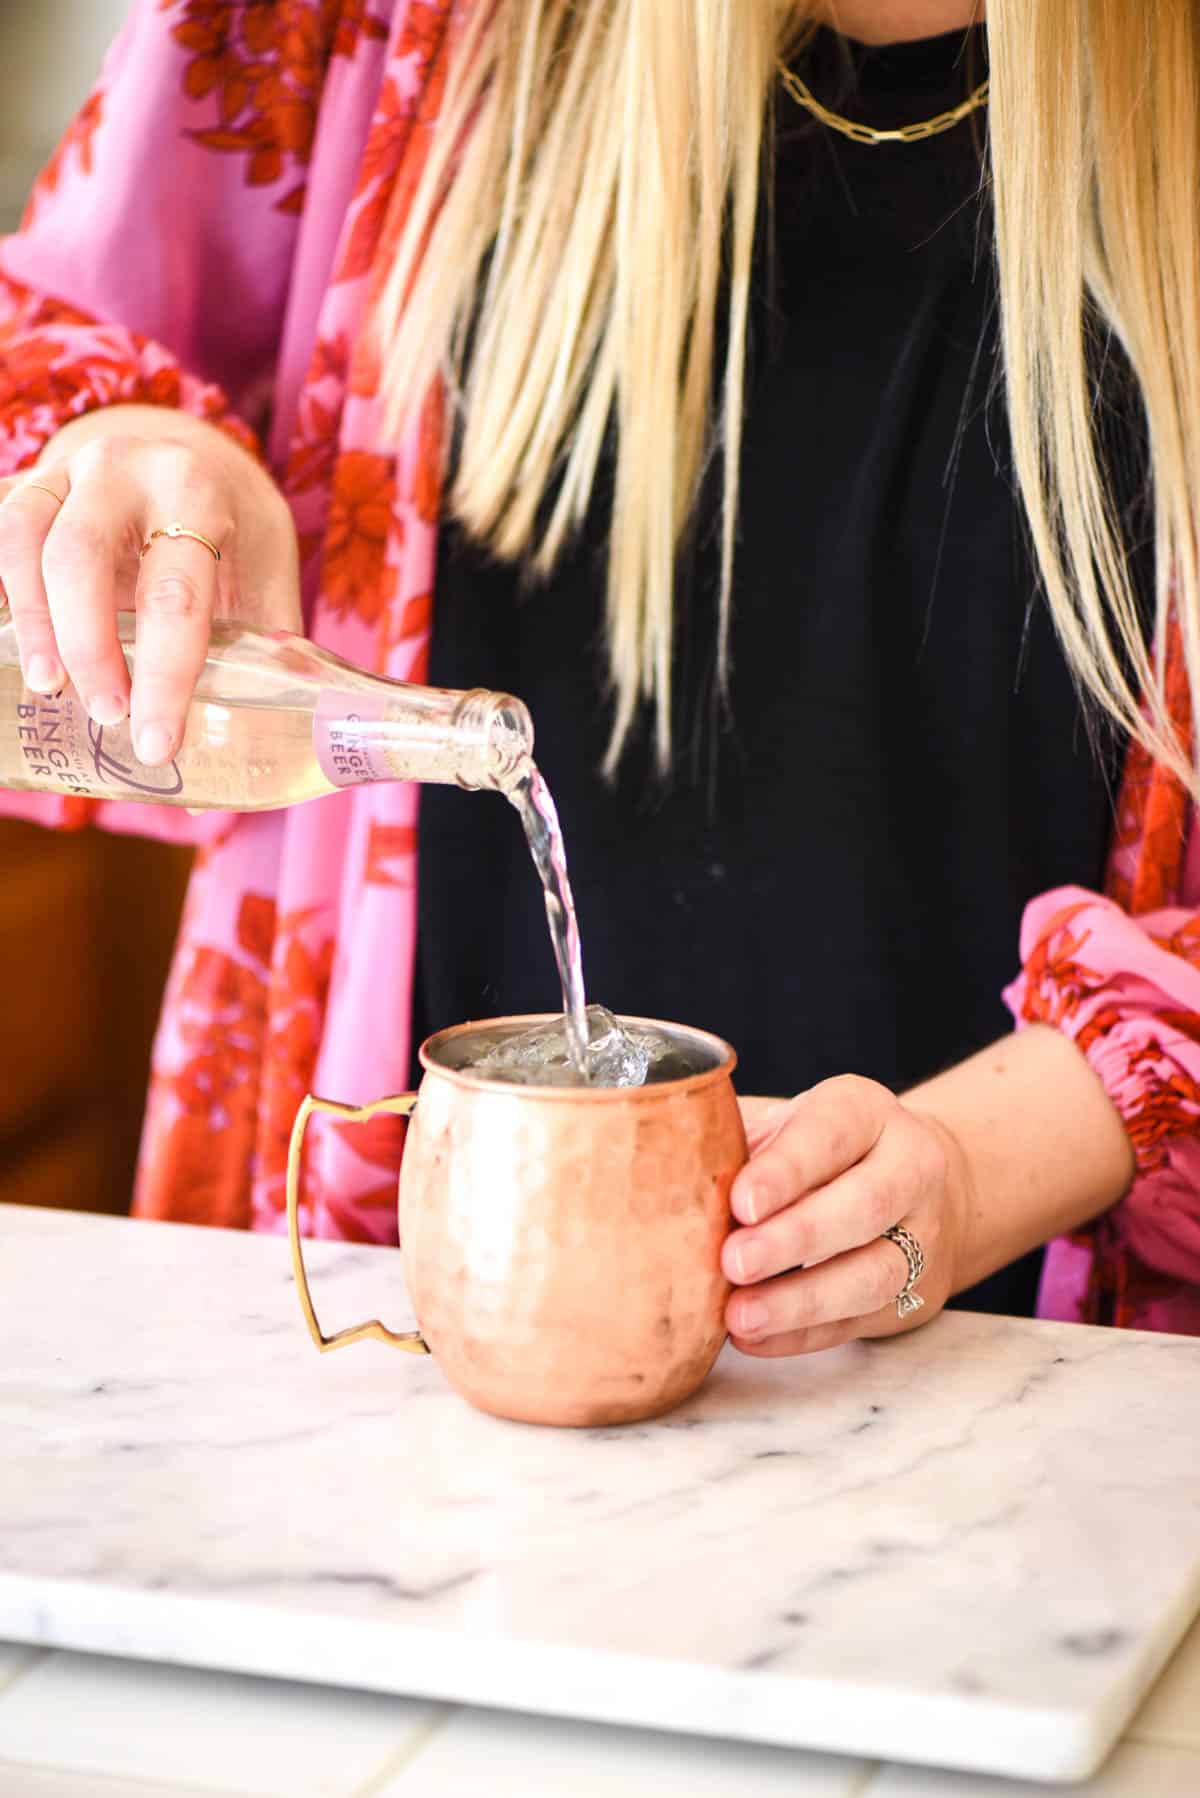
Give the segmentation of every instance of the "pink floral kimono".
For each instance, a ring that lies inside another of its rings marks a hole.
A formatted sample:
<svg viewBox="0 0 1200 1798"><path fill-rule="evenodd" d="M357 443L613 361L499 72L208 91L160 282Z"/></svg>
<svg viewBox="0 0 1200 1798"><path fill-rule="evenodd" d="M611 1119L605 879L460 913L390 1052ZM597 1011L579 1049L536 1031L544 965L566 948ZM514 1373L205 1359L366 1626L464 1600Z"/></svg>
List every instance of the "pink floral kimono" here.
<svg viewBox="0 0 1200 1798"><path fill-rule="evenodd" d="M435 124L452 22L463 0L137 0L95 88L36 187L21 231L0 244L0 475L28 466L64 420L128 400L183 409L231 431L264 458L291 502L302 547L306 627L316 641L377 672L420 681L426 657L439 499L440 410L431 399L421 428L396 451L381 426L377 371L360 328L403 221ZM195 818L166 809L0 794L0 810L60 827L98 826L197 843L200 851L156 1047L135 1209L137 1215L281 1231L286 1148L296 1106L309 1087L350 1102L405 1088L415 935L415 788L357 788L286 813ZM1066 890L1029 906L1021 946L1025 969L1007 996L1018 1020L1050 1021L1076 1038L1125 1115L1140 1170L1131 1194L1088 1233L1050 1248L1041 1314L1200 1332L1200 918L1200 849L1178 786L1133 755L1122 800L1109 897ZM319 1236L395 1242L395 1177L402 1143L388 1121L373 1130L318 1130L310 1157L306 1229Z"/></svg>

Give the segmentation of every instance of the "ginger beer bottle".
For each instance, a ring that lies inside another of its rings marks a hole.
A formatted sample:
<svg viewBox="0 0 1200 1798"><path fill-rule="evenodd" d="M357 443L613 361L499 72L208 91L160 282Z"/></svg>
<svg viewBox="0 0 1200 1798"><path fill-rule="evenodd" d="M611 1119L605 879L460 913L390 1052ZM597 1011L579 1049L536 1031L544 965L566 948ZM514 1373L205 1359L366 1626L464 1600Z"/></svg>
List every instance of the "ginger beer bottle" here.
<svg viewBox="0 0 1200 1798"><path fill-rule="evenodd" d="M366 673L298 636L216 625L188 716L183 742L172 764L147 768L135 758L128 722L104 728L91 721L70 685L53 697L32 693L23 684L10 610L0 606L0 786L107 800L133 800L200 809L263 810L286 806L368 781L414 780L511 793L530 769L533 732L529 715L519 699L486 690L452 691L396 682ZM120 636L131 671L134 664L134 616L119 615Z"/></svg>

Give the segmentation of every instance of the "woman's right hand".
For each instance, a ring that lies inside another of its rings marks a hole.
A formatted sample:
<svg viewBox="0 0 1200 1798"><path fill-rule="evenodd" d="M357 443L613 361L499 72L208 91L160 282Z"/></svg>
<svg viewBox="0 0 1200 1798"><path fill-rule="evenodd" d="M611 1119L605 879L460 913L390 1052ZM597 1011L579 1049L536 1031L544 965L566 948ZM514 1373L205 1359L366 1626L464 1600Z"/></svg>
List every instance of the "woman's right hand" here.
<svg viewBox="0 0 1200 1798"><path fill-rule="evenodd" d="M0 483L0 591L11 607L25 682L34 691L51 694L70 681L94 721L108 727L130 716L136 753L146 765L166 764L177 752L194 687L203 666L214 618L266 629L301 629L298 545L289 507L269 475L251 456L210 423L164 408L120 405L71 422L50 441L36 466ZM132 686L117 635L117 612L136 612L135 674ZM173 523L195 530L220 549L219 563L204 544L191 538L157 538L143 558L140 553L151 533Z"/></svg>

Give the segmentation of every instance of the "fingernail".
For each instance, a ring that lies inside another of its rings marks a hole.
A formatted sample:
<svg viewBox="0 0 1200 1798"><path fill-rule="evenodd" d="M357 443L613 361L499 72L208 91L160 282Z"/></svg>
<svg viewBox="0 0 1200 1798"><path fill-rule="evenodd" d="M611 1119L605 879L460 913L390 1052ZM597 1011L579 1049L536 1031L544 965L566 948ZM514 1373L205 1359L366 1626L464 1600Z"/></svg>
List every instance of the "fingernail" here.
<svg viewBox="0 0 1200 1798"><path fill-rule="evenodd" d="M26 678L26 683L29 688L40 693L50 693L56 691L65 684L65 675L61 663L54 657L43 653L33 655L29 661Z"/></svg>
<svg viewBox="0 0 1200 1798"><path fill-rule="evenodd" d="M167 761L170 757L172 746L172 737L167 728L160 724L148 724L140 728L137 734L136 747L139 760L144 764L154 765Z"/></svg>
<svg viewBox="0 0 1200 1798"><path fill-rule="evenodd" d="M745 1337L757 1336L764 1333L769 1320L769 1313L766 1305L758 1302L750 1302L739 1308L737 1333Z"/></svg>
<svg viewBox="0 0 1200 1798"><path fill-rule="evenodd" d="M741 1211L746 1221L753 1224L761 1220L766 1211L769 1196L762 1183L754 1183L743 1188L740 1195Z"/></svg>
<svg viewBox="0 0 1200 1798"><path fill-rule="evenodd" d="M92 697L88 703L88 711L92 719L98 724L104 727L116 726L123 721L127 715L127 703L125 699L114 695Z"/></svg>
<svg viewBox="0 0 1200 1798"><path fill-rule="evenodd" d="M763 1264L762 1252L756 1243L751 1242L743 1245L736 1242L731 1252L738 1278L743 1281L750 1281L757 1276Z"/></svg>

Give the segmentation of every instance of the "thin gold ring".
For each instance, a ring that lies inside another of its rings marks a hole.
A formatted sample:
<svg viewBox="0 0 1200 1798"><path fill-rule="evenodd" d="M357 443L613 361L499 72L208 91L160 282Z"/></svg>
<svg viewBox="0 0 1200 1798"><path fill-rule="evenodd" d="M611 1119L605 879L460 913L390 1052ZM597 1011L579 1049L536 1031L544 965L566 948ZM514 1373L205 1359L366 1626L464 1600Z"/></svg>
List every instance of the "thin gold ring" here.
<svg viewBox="0 0 1200 1798"><path fill-rule="evenodd" d="M34 480L27 480L21 483L19 490L26 488L34 488L47 494L55 499L60 508L65 502L65 498L58 495L56 491L44 483Z"/></svg>
<svg viewBox="0 0 1200 1798"><path fill-rule="evenodd" d="M173 539L187 538L201 543L212 555L216 562L221 562L221 553L217 546L206 536L179 523L171 523L152 532L147 538L140 551L140 557L144 558L155 541L163 537Z"/></svg>

